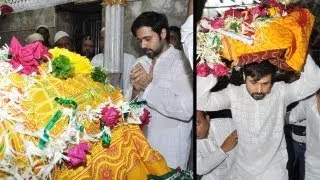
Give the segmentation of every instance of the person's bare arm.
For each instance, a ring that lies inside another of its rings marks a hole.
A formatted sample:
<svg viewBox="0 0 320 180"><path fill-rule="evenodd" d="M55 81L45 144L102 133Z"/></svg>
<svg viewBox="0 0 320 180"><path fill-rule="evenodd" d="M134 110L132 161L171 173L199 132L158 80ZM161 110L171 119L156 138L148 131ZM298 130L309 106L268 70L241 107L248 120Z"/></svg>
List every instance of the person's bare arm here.
<svg viewBox="0 0 320 180"><path fill-rule="evenodd" d="M222 144L220 148L226 153L233 149L236 145L238 141L237 131L235 129L225 140L223 144Z"/></svg>
<svg viewBox="0 0 320 180"><path fill-rule="evenodd" d="M190 17L188 16L193 15L193 8L194 4L193 6L193 0L189 0L188 5L187 13L187 17Z"/></svg>

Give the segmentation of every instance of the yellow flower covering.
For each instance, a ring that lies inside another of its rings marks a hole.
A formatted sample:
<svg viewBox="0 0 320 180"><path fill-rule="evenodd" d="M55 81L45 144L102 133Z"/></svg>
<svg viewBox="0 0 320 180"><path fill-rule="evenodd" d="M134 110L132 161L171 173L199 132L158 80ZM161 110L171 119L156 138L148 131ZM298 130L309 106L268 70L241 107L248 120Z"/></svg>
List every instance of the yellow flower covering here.
<svg viewBox="0 0 320 180"><path fill-rule="evenodd" d="M309 41L315 18L308 9L296 9L285 17L276 17L269 21L265 22L265 24L255 29L255 37L253 45L249 45L245 43L239 41L230 37L224 37L222 41L223 48L222 49L222 56L227 59L232 60L238 61L241 56L243 57L251 54L252 57L256 56L256 53L273 50L285 50L285 56L284 54L285 63L289 66L295 71L299 72L305 63Z"/></svg>
<svg viewBox="0 0 320 180"><path fill-rule="evenodd" d="M63 80L55 77L48 72L49 63L43 64L39 67L41 75L35 75L27 76L16 73L8 62L0 61L0 87L1 93L0 102L0 179L6 179L10 178L21 179L61 179L146 179L149 174L160 176L171 171L163 157L159 152L151 148L138 125L129 124L123 119L123 113L131 111L121 109L126 103L120 90L110 85L106 85L93 81L89 75L92 69L90 62L86 58L63 49L54 48L50 51L55 58L61 54L68 56L71 62L75 65L76 73L73 77ZM122 114L119 119L120 123L111 130L111 143L109 147L102 147L100 120L101 110L106 104L117 108ZM90 148L90 152L85 154L86 162L76 167L69 168L66 164L67 160L66 154L71 148L80 142L86 142ZM54 124L48 132L49 137L44 148L39 147L40 141L44 136L44 131L53 119L57 111L62 111L62 116ZM54 101L57 97L73 100L78 105L75 111Z"/></svg>
<svg viewBox="0 0 320 180"><path fill-rule="evenodd" d="M280 8L278 7L273 7L268 9L268 13L270 16L271 17L280 17Z"/></svg>
<svg viewBox="0 0 320 180"><path fill-rule="evenodd" d="M90 74L94 68L90 62L89 59L84 56L82 56L79 54L71 52L68 50L64 48L60 48L56 47L54 48L49 50L49 51L52 55L52 60L61 55L68 57L71 63L75 68L75 74Z"/></svg>

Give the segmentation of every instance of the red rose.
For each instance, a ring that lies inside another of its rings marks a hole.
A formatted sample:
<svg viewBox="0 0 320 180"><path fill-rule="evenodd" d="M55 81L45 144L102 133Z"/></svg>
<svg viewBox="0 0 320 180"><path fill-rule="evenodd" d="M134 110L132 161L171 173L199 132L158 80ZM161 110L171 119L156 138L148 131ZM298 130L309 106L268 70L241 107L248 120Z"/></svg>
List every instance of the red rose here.
<svg viewBox="0 0 320 180"><path fill-rule="evenodd" d="M209 75L211 70L211 69L207 64L203 63L199 64L198 64L196 68L197 75L201 77L205 77Z"/></svg>
<svg viewBox="0 0 320 180"><path fill-rule="evenodd" d="M144 112L142 116L141 115L140 119L142 123L142 126L148 125L150 121L151 116L149 111L148 110L144 108L143 110Z"/></svg>
<svg viewBox="0 0 320 180"><path fill-rule="evenodd" d="M120 114L118 110L116 108L112 107L106 107L104 108L103 108L102 112L102 116L101 120L105 123L104 124L112 128L113 127L117 125L118 121L119 117L120 119Z"/></svg>
<svg viewBox="0 0 320 180"><path fill-rule="evenodd" d="M90 149L90 148L86 142L82 143L78 143L80 144L74 146L70 149L68 151L67 155L69 159L69 163L68 161L69 166L74 167L85 162L86 162L86 151L87 153Z"/></svg>
<svg viewBox="0 0 320 180"><path fill-rule="evenodd" d="M217 29L222 28L222 27L224 23L224 19L220 18L216 19L212 21L211 22L210 24L212 28Z"/></svg>
<svg viewBox="0 0 320 180"><path fill-rule="evenodd" d="M212 72L214 76L218 77L220 76L224 76L228 73L229 69L229 68L224 65L220 64L216 64L213 68Z"/></svg>
<svg viewBox="0 0 320 180"><path fill-rule="evenodd" d="M36 72L39 73L38 67L40 64L39 60L44 59L46 59L45 55L49 56L50 58L50 54L48 52L48 48L42 45L42 43L38 42L33 43L28 45L24 47L22 47L18 40L14 37L13 37L11 42L10 44L9 53L13 55L13 57L10 62L15 69L19 67L20 65L24 68L20 71L20 73L28 75L32 73L32 72Z"/></svg>

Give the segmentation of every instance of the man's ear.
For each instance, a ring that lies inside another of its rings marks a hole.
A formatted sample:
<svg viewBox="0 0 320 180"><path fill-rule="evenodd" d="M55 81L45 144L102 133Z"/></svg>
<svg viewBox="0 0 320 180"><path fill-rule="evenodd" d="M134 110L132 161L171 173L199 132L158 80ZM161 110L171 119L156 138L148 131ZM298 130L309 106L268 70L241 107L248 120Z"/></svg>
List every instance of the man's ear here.
<svg viewBox="0 0 320 180"><path fill-rule="evenodd" d="M161 40L166 39L168 31L164 28L161 30L160 38L161 36Z"/></svg>
<svg viewBox="0 0 320 180"><path fill-rule="evenodd" d="M205 118L209 124L210 121L210 116L207 114L206 114Z"/></svg>

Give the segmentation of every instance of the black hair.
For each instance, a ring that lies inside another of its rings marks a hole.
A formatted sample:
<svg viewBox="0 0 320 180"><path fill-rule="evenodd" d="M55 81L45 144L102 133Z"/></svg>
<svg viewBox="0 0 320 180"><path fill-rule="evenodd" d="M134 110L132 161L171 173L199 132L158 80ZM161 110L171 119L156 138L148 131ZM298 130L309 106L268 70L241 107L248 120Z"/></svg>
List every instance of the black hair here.
<svg viewBox="0 0 320 180"><path fill-rule="evenodd" d="M165 39L169 42L169 37L170 39L169 32L169 26L167 18L165 14L159 13L152 11L148 11L150 12L144 12L137 17L134 21L131 27L131 31L134 36L136 37L136 31L140 28L144 26L149 27L155 32L158 34L160 39L161 31L164 29L166 29L167 34Z"/></svg>
<svg viewBox="0 0 320 180"><path fill-rule="evenodd" d="M256 62L245 65L244 64L243 71L246 77L249 76L253 78L255 82L256 81L260 81L259 80L267 75L271 74L272 76L272 82L273 82L277 69L278 68L267 60L265 60L260 63L258 63Z"/></svg>
<svg viewBox="0 0 320 180"><path fill-rule="evenodd" d="M181 28L180 28L176 26L170 26L169 29L170 32L174 32L178 37L178 40L180 43L181 39Z"/></svg>

